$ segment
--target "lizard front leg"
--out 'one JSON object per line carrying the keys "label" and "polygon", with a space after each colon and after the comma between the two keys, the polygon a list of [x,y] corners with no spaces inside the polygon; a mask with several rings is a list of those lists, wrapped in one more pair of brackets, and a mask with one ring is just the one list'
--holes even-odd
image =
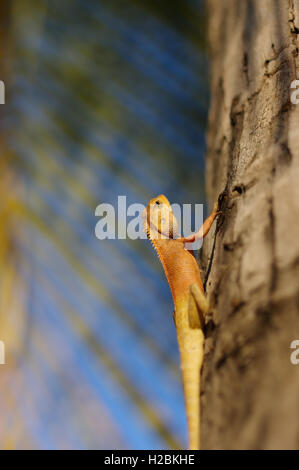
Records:
{"label": "lizard front leg", "polygon": [[212,212],[207,218],[204,222],[200,229],[197,232],[186,237],[184,237],[184,242],[192,243],[196,241],[197,240],[204,238],[208,233],[216,217],[220,214],[221,214],[221,211],[219,211],[219,206],[217,201],[214,205],[213,211]]}

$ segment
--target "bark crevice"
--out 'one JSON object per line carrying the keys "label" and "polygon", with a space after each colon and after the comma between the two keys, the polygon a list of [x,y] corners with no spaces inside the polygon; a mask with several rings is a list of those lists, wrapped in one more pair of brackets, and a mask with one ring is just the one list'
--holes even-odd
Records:
{"label": "bark crevice", "polygon": [[299,339],[299,239],[298,235],[299,203],[299,107],[290,102],[290,83],[299,76],[298,47],[299,1],[269,0],[228,0],[224,2],[208,0],[210,45],[212,61],[211,68],[211,99],[207,152],[207,192],[211,205],[223,190],[225,195],[221,203],[222,213],[215,229],[208,237],[202,253],[202,264],[207,267],[205,285],[213,310],[208,329],[203,374],[202,413],[202,448],[299,448],[299,426],[293,409],[299,410],[299,374],[290,362],[290,344],[293,339]]}

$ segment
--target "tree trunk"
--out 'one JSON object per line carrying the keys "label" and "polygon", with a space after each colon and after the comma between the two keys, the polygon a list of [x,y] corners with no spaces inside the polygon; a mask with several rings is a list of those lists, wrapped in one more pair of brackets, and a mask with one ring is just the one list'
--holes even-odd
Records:
{"label": "tree trunk", "polygon": [[223,213],[219,218],[216,228],[204,245],[202,262],[206,269],[206,286],[214,314],[207,326],[207,337],[203,375],[201,448],[256,449],[299,448],[299,365],[293,365],[290,360],[290,343],[299,337],[299,106],[291,103],[291,82],[299,77],[298,66],[299,0],[208,0],[209,38],[211,53],[211,105],[209,117],[207,164],[207,195],[211,204],[224,189],[222,204]]}

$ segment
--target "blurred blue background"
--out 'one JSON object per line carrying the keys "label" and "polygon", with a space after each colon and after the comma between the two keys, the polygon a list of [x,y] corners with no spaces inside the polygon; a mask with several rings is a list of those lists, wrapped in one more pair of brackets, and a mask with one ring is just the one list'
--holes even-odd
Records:
{"label": "blurred blue background", "polygon": [[208,103],[208,74],[204,38],[205,17],[202,1],[51,0],[46,1],[14,0],[1,7],[1,68],[6,87],[6,105],[1,107],[0,141],[1,145],[0,300],[0,339],[6,344],[6,366],[0,366],[0,448],[83,449],[159,449],[182,448],[188,444],[171,296],[160,265],[148,240],[98,240],[95,236],[95,207],[103,201],[117,206],[117,195],[127,195],[127,205],[134,202],[145,203],[156,194],[165,193],[173,203],[204,203],[204,140]]}

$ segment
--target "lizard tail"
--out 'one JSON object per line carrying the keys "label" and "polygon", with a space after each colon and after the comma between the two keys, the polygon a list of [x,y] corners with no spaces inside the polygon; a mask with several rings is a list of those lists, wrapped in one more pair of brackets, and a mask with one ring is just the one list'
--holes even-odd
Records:
{"label": "lizard tail", "polygon": [[188,330],[181,333],[178,338],[181,360],[182,376],[186,410],[188,427],[189,441],[189,450],[199,450],[200,446],[200,374],[203,361],[204,347],[204,335],[202,329],[194,329],[188,328]]}

